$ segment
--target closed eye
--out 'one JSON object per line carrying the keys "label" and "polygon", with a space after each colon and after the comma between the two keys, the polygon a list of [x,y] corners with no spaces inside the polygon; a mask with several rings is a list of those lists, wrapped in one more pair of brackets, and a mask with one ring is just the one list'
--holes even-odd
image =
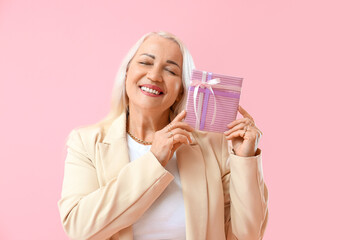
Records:
{"label": "closed eye", "polygon": [[[139,64],[146,65],[154,65],[152,63],[148,62],[140,61]],[[170,70],[165,68],[165,70],[169,72],[171,74],[175,76],[176,74],[176,73]]]}
{"label": "closed eye", "polygon": [[168,69],[165,69],[173,75],[176,75],[174,72]]}

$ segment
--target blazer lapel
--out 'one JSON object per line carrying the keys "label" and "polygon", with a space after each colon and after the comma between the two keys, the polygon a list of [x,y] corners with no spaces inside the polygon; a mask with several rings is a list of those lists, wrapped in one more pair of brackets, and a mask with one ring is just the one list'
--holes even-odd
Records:
{"label": "blazer lapel", "polygon": [[[186,235],[188,240],[206,239],[208,211],[208,200],[207,183],[205,169],[205,162],[200,148],[195,139],[191,145],[184,145],[177,150],[176,154],[184,201],[186,222]],[[109,128],[103,142],[97,144],[99,164],[102,169],[103,175],[101,177],[102,185],[104,185],[118,175],[122,167],[129,163],[129,159],[126,135],[126,114],[124,113],[117,117],[113,122]]]}
{"label": "blazer lapel", "polygon": [[109,128],[107,133],[102,143],[98,143],[98,148],[99,160],[103,173],[103,179],[105,184],[112,179],[116,177],[119,173],[122,167],[129,163],[129,159],[127,142],[126,137],[126,114],[124,113],[114,120]]}
{"label": "blazer lapel", "polygon": [[176,154],[181,182],[185,207],[186,223],[186,239],[195,239],[193,240],[202,239],[206,239],[208,211],[208,200],[207,185],[204,160],[199,144],[195,143],[191,145],[184,145],[177,150]]}

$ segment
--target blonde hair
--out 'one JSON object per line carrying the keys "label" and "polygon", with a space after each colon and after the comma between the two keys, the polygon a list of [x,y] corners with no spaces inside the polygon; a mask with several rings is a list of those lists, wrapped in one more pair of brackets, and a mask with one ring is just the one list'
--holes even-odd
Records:
{"label": "blonde hair", "polygon": [[192,56],[186,47],[181,41],[181,40],[174,35],[168,32],[161,31],[159,32],[152,32],[148,33],[141,37],[129,51],[123,60],[120,66],[116,76],[114,85],[112,91],[110,112],[108,114],[101,122],[106,122],[111,121],[127,110],[128,106],[128,101],[125,90],[125,86],[126,74],[129,64],[135,55],[140,46],[149,36],[156,35],[169,39],[177,43],[179,46],[183,56],[182,71],[182,84],[183,90],[181,98],[178,102],[175,102],[171,108],[170,118],[171,120],[180,112],[185,108],[186,102],[186,98],[192,71],[195,67]]}

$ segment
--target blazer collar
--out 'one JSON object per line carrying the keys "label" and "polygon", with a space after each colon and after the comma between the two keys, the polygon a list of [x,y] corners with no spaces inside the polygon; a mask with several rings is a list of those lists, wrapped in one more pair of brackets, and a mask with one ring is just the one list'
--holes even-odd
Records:
{"label": "blazer collar", "polygon": [[118,140],[122,138],[126,138],[126,114],[125,112],[121,114],[111,123],[111,124],[104,139],[103,138],[103,143],[107,143],[111,144],[114,140]]}
{"label": "blazer collar", "polygon": [[114,120],[109,127],[105,136],[102,142],[98,143],[97,147],[100,166],[102,170],[102,175],[99,179],[104,185],[117,176],[122,168],[129,163],[129,159],[127,142],[126,137],[126,114],[124,113],[119,116]]}
{"label": "blazer collar", "polygon": [[[177,162],[181,183],[184,201],[186,222],[186,233],[187,239],[206,239],[208,211],[208,195],[207,182],[205,168],[205,159],[204,159],[199,145],[197,142],[197,136],[195,132],[193,139],[193,143],[190,145],[182,145],[176,152]],[[99,144],[100,161],[103,169],[104,179],[107,182],[116,177],[120,171],[129,161],[128,149],[126,136],[126,113],[123,113],[112,122],[102,143]]]}

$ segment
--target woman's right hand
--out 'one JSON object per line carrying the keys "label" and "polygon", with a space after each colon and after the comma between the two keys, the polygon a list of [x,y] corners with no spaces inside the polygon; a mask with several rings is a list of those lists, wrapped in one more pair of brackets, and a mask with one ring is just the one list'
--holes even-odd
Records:
{"label": "woman's right hand", "polygon": [[192,143],[189,131],[191,133],[194,129],[186,123],[182,121],[186,115],[186,111],[184,110],[174,118],[172,122],[162,129],[156,132],[155,133],[151,148],[150,150],[155,156],[164,168],[168,162],[172,157],[175,151],[183,144],[188,144]]}

